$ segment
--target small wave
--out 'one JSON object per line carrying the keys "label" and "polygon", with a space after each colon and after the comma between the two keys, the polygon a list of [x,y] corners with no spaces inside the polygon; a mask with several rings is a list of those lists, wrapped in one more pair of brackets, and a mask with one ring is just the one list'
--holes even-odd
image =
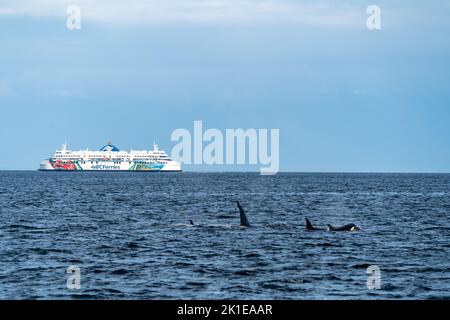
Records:
{"label": "small wave", "polygon": [[97,250],[107,250],[112,249],[116,249],[118,248],[108,245],[101,245],[97,247]]}
{"label": "small wave", "polygon": [[139,248],[139,245],[138,244],[134,242],[131,242],[127,244],[127,248],[134,249]]}
{"label": "small wave", "polygon": [[101,292],[97,292],[99,293],[85,294],[87,293],[73,294],[70,297],[75,300],[95,300],[99,299],[99,294],[101,294]]}
{"label": "small wave", "polygon": [[284,283],[295,284],[304,284],[309,283],[312,281],[305,279],[291,279],[285,278],[280,281]]}
{"label": "small wave", "polygon": [[434,289],[426,285],[420,284],[418,285],[416,285],[416,287],[419,291],[423,291],[428,292],[433,290]]}
{"label": "small wave", "polygon": [[264,283],[260,285],[262,288],[272,290],[280,290],[285,289],[285,287],[281,285],[273,283]]}
{"label": "small wave", "polygon": [[190,228],[195,227],[195,225],[187,224],[171,224],[173,225],[168,225],[168,227],[180,228],[182,227],[186,228]]}
{"label": "small wave", "polygon": [[252,276],[256,274],[257,272],[254,270],[240,270],[236,271],[232,274],[239,276]]}
{"label": "small wave", "polygon": [[397,290],[397,287],[393,285],[388,283],[389,284],[383,284],[382,286],[382,290],[385,291],[389,292]]}
{"label": "small wave", "polygon": [[448,300],[450,299],[450,295],[433,295],[426,297],[426,300]]}
{"label": "small wave", "polygon": [[97,268],[95,268],[89,271],[92,272],[94,274],[98,274],[105,273],[105,270]]}
{"label": "small wave", "polygon": [[215,217],[218,219],[231,219],[236,218],[236,216],[228,215],[219,215]]}
{"label": "small wave", "polygon": [[288,224],[284,223],[274,223],[272,224],[268,224],[267,227],[275,229],[287,229],[291,227]]}
{"label": "small wave", "polygon": [[332,243],[318,243],[313,246],[322,247],[342,247],[342,245],[340,245]]}
{"label": "small wave", "polygon": [[229,224],[208,224],[210,225],[200,226],[206,228],[212,228],[210,229],[217,228],[226,228],[226,229],[235,227],[239,227],[240,226]]}
{"label": "small wave", "polygon": [[118,269],[111,272],[111,274],[116,275],[124,275],[130,273],[130,271],[122,268],[120,269]]}
{"label": "small wave", "polygon": [[364,264],[356,264],[351,266],[351,268],[358,269],[367,269],[372,265],[374,264],[362,263]]}
{"label": "small wave", "polygon": [[175,267],[180,268],[190,267],[194,265],[192,263],[182,262],[178,262],[174,264]]}
{"label": "small wave", "polygon": [[142,203],[131,203],[131,206],[134,207],[142,207],[145,205]]}
{"label": "small wave", "polygon": [[207,283],[199,282],[187,282],[186,285],[192,287],[207,287]]}
{"label": "small wave", "polygon": [[125,293],[121,291],[116,289],[108,288],[103,291],[105,291],[112,294],[123,294]]}
{"label": "small wave", "polygon": [[18,224],[13,224],[6,227],[12,229],[17,229],[34,230],[44,230],[42,231],[51,230],[47,228],[42,228],[34,226]]}
{"label": "small wave", "polygon": [[30,250],[38,254],[42,255],[46,255],[52,253],[63,253],[70,254],[73,252],[70,250],[63,249],[59,249],[35,248],[30,249]]}

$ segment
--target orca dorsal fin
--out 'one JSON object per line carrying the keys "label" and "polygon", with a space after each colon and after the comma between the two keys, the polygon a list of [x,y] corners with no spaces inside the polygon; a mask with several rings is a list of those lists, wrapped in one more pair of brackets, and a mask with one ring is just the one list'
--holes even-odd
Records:
{"label": "orca dorsal fin", "polygon": [[237,202],[237,205],[239,209],[240,213],[240,226],[245,227],[249,227],[251,226],[246,215],[244,210],[239,202]]}
{"label": "orca dorsal fin", "polygon": [[335,229],[332,225],[328,224],[327,225],[327,230],[330,231],[334,231]]}
{"label": "orca dorsal fin", "polygon": [[312,224],[308,218],[305,218],[306,224],[306,230],[313,230],[314,228],[312,225]]}

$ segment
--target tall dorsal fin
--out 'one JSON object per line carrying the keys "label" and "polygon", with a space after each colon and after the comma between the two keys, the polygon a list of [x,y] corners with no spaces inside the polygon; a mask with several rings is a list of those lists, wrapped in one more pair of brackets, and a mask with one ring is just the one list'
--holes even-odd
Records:
{"label": "tall dorsal fin", "polygon": [[308,218],[305,218],[306,222],[306,230],[313,230],[314,228],[312,225],[312,224]]}
{"label": "tall dorsal fin", "polygon": [[237,202],[238,207],[240,212],[240,226],[245,227],[249,227],[251,226],[246,215],[244,210],[239,202]]}

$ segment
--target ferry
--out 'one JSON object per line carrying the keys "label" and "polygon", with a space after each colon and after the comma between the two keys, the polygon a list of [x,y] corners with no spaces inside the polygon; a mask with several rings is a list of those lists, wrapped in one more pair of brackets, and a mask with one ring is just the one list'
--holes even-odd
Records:
{"label": "ferry", "polygon": [[81,150],[79,151],[72,151],[67,149],[67,143],[63,144],[50,158],[41,162],[39,170],[42,171],[122,171],[145,172],[182,172],[181,164],[172,160],[164,151],[159,149],[158,145],[154,143],[153,150],[148,151],[146,150],[139,151],[135,150],[128,151],[122,151],[110,142],[98,151]]}

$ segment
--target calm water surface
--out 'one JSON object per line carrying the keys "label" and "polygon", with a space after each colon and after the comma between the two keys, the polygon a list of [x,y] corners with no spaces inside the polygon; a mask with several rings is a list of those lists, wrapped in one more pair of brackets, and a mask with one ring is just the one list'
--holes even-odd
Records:
{"label": "calm water surface", "polygon": [[[180,174],[0,172],[0,299],[376,299],[415,299],[450,298],[450,175],[411,174],[282,174],[271,176],[243,173],[184,173]],[[309,217],[317,227],[354,222],[364,230],[356,233],[308,232],[304,229],[304,217]],[[75,264],[81,268],[81,291],[68,290],[66,268]],[[381,267],[381,290],[373,291],[367,288],[367,268],[370,264]],[[246,229],[239,228],[239,215],[234,203],[241,200],[254,227]],[[197,224],[194,228],[186,224],[191,218]]]}

